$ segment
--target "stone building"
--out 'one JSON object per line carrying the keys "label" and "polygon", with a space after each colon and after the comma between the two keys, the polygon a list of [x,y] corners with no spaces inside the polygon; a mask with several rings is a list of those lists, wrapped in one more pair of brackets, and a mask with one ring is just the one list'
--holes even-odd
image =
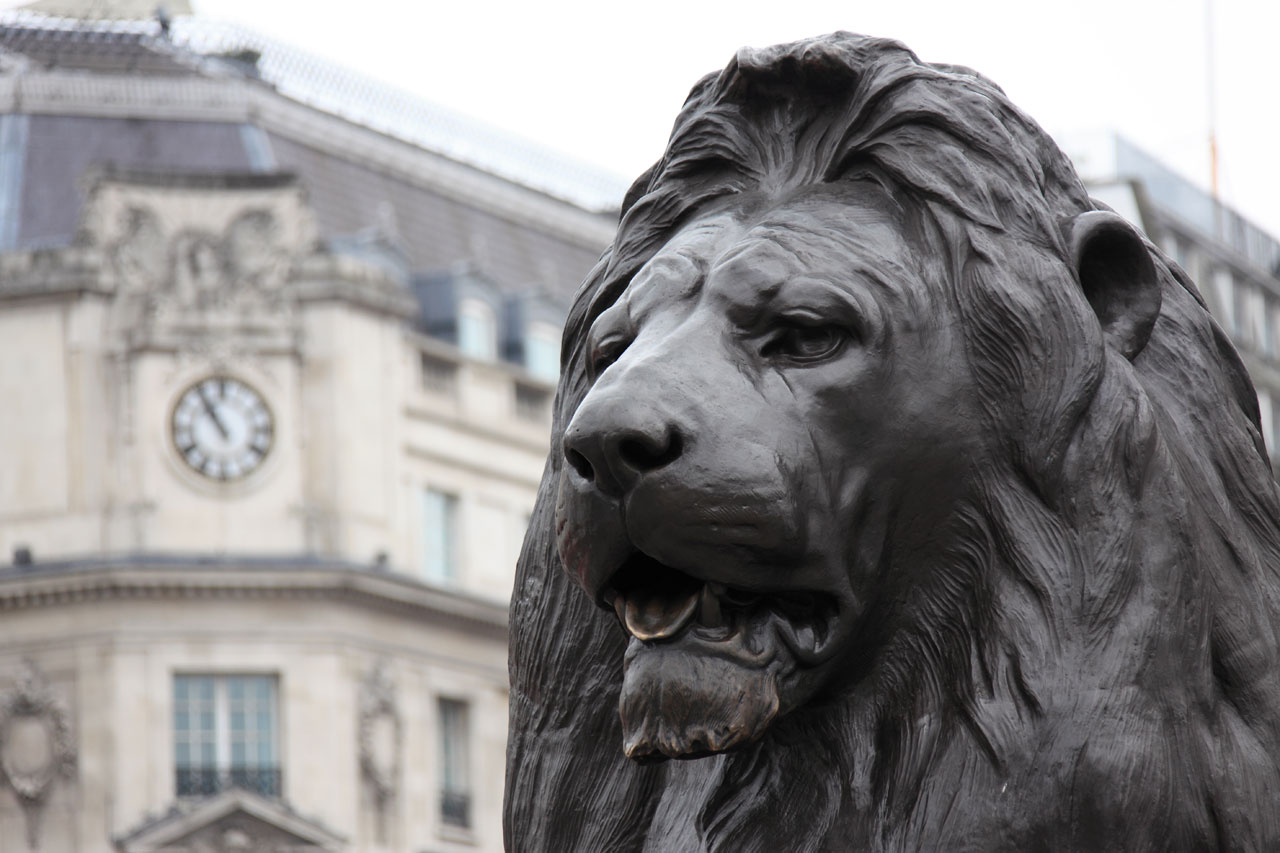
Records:
{"label": "stone building", "polygon": [[1094,195],[1138,226],[1194,279],[1213,314],[1237,347],[1257,389],[1265,442],[1275,466],[1280,464],[1280,242],[1228,206],[1215,199],[1124,138],[1111,134],[1083,134],[1065,138],[1064,147]]}
{"label": "stone building", "polygon": [[0,555],[0,639],[0,852],[85,853],[175,851],[498,851],[506,722],[506,618],[513,568],[546,453],[560,326],[568,297],[610,239],[620,186],[564,161],[249,34],[190,21],[114,23],[12,14],[0,21]]}

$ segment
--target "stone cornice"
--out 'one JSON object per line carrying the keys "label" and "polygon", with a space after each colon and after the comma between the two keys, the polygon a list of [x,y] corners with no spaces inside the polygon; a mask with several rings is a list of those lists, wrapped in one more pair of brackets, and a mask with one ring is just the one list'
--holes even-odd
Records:
{"label": "stone cornice", "polygon": [[597,250],[611,242],[616,225],[609,216],[595,213],[431,151],[299,103],[250,80],[227,78],[96,75],[64,70],[30,71],[0,77],[0,113],[9,112],[125,118],[144,118],[258,123],[270,132],[388,172],[527,227],[534,227],[583,247]]}
{"label": "stone cornice", "polygon": [[[336,300],[348,303],[376,314],[393,316],[409,322],[416,314],[417,304],[403,283],[371,263],[339,254],[317,252],[300,259],[286,287],[302,303]],[[111,297],[116,291],[117,276],[109,263],[104,263],[102,252],[95,247],[72,246],[68,247],[17,251],[0,253],[0,301],[93,293]],[[180,348],[181,341],[165,342],[164,336],[149,333],[142,336],[147,342],[138,348]],[[209,325],[209,317],[202,314],[199,324]]]}
{"label": "stone cornice", "polygon": [[401,281],[376,269],[372,264],[338,254],[316,253],[303,259],[294,272],[294,278],[288,285],[301,303],[337,300],[353,304],[373,313],[391,315],[406,321],[412,320],[417,314],[418,306],[412,295]]}
{"label": "stone cornice", "polygon": [[508,606],[465,593],[426,586],[406,576],[347,563],[302,558],[294,565],[283,559],[206,559],[148,557],[142,558],[116,558],[41,564],[0,571],[0,612],[112,600],[249,599],[282,599],[342,602],[354,606],[428,618],[493,638],[506,639]]}
{"label": "stone cornice", "polygon": [[114,291],[114,281],[106,274],[101,252],[89,246],[30,250],[0,253],[0,300],[23,299],[35,297],[75,295],[89,292],[107,295]]}

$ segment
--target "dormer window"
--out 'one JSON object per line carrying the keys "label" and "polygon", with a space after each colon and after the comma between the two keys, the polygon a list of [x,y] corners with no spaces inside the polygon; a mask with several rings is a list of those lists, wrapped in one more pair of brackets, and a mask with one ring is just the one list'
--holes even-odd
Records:
{"label": "dormer window", "polygon": [[529,291],[508,297],[504,311],[504,351],[507,359],[522,366],[532,375],[549,383],[555,383],[559,377],[561,332],[565,318],[564,307],[544,293]]}
{"label": "dormer window", "polygon": [[458,322],[458,346],[464,354],[474,358],[486,360],[497,360],[497,326],[494,312],[491,307],[478,300],[469,299],[463,301],[459,307]]}
{"label": "dormer window", "polygon": [[533,375],[551,382],[557,381],[559,374],[560,350],[560,329],[546,323],[532,323],[529,328],[525,342],[524,359],[526,369]]}

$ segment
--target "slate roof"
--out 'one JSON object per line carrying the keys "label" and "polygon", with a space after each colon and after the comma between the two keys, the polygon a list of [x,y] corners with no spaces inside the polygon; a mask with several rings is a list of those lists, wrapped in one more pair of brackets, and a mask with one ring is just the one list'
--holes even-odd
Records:
{"label": "slate roof", "polygon": [[[209,172],[283,171],[295,173],[306,188],[324,240],[336,242],[390,221],[414,272],[446,270],[464,263],[492,278],[505,292],[520,292],[536,286],[566,300],[605,248],[523,219],[505,218],[492,207],[431,190],[429,181],[411,182],[354,158],[351,152],[323,150],[260,125],[233,121],[224,115],[201,121],[199,114],[176,118],[46,114],[0,115],[0,221],[0,250],[65,246],[73,241],[81,216],[86,175],[97,169]],[[170,41],[153,32],[57,22],[41,26],[0,15],[0,50],[25,55],[34,70],[52,67],[90,74],[232,78],[282,94],[285,71],[276,69],[272,78],[258,72],[271,64],[241,67],[222,56],[238,43],[222,32],[216,40]],[[430,124],[431,106],[396,92],[374,101],[413,119],[404,126],[415,132]],[[465,135],[469,130],[449,114],[431,130]],[[326,76],[283,49],[295,73],[305,72],[322,81]],[[409,141],[413,134],[375,125],[377,132]],[[463,143],[472,152],[492,140],[482,134]],[[364,92],[368,81],[347,85],[352,96]],[[504,156],[512,154],[512,139],[499,140]],[[560,157],[558,180],[571,172]],[[529,163],[551,162],[534,156]]]}
{"label": "slate roof", "polygon": [[20,54],[38,66],[99,72],[156,75],[189,75],[199,73],[197,68],[164,40],[145,32],[114,31],[100,27],[86,26],[72,28],[6,25],[0,27],[0,49]]}
{"label": "slate roof", "polygon": [[360,165],[273,135],[270,140],[278,167],[302,176],[323,235],[341,235],[355,232],[386,217],[388,206],[414,270],[442,270],[467,262],[496,281],[506,291],[522,291],[531,286],[545,284],[562,297],[570,296],[604,248],[588,248],[529,227],[533,223],[512,221]]}
{"label": "slate roof", "polygon": [[410,91],[370,78],[335,63],[263,37],[244,28],[187,17],[175,20],[172,33],[173,41],[198,56],[220,58],[211,64],[215,71],[232,69],[226,58],[248,52],[255,56],[254,76],[290,99],[333,113],[396,138],[594,210],[617,210],[628,184],[624,177],[581,161],[497,127],[423,99]]}
{"label": "slate roof", "polygon": [[22,171],[17,248],[69,245],[78,226],[83,199],[83,177],[93,169],[140,169],[182,172],[250,171],[252,165],[242,138],[242,125],[230,123],[47,115],[31,115],[27,120],[27,141]]}

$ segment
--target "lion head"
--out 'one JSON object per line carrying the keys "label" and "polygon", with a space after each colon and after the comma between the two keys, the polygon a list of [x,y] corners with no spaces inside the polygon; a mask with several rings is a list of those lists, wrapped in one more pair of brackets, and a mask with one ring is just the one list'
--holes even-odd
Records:
{"label": "lion head", "polygon": [[564,564],[593,600],[614,610],[629,639],[621,709],[627,755],[689,757],[728,749],[758,738],[774,719],[843,677],[870,651],[872,612],[929,578],[905,579],[885,564],[911,551],[917,560],[938,561],[939,530],[954,524],[986,439],[961,334],[933,296],[932,273],[909,248],[911,223],[878,181],[849,179],[774,195],[770,191],[702,209],[641,267],[620,297],[593,321],[586,343],[591,387],[566,427],[559,493],[559,545]]}
{"label": "lion head", "polygon": [[[1061,829],[1070,850],[1106,838],[1128,849],[1172,849],[1226,839],[1264,847],[1280,839],[1273,813],[1280,712],[1276,646],[1280,512],[1248,377],[1190,282],[1122,219],[1092,202],[1055,144],[991,83],[964,68],[923,64],[899,44],[843,33],[739,56],[693,89],[662,160],[631,188],[614,244],[580,291],[565,334],[566,361],[551,459],[513,602],[513,696],[507,831],[521,831],[521,849],[575,848],[764,850],[864,846],[892,849],[1024,848]],[[558,825],[519,816],[572,790],[574,804]],[[717,757],[676,767],[626,766],[600,756],[610,739],[637,762]],[[591,830],[579,808],[609,802],[616,817]]]}

